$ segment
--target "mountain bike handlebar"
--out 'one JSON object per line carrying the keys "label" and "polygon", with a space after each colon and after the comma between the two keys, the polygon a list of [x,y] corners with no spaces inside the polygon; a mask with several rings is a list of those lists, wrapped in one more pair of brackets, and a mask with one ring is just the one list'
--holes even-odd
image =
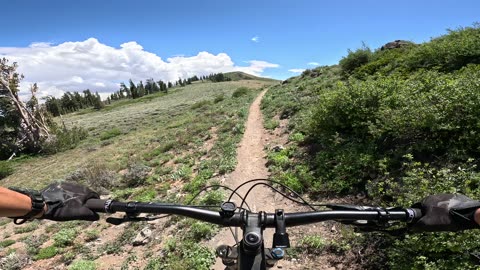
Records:
{"label": "mountain bike handlebar", "polygon": [[[245,225],[246,219],[245,215],[246,211],[235,212],[227,215],[224,211],[214,211],[192,206],[187,206],[174,204],[154,203],[126,202],[122,202],[111,200],[89,199],[86,204],[87,207],[96,212],[103,212],[107,213],[124,212],[128,214],[138,214],[142,213],[157,214],[172,214],[184,216],[211,223],[224,226],[241,227]],[[365,210],[334,210],[303,212],[284,213],[285,226],[296,226],[309,224],[328,220],[349,221],[361,220],[372,221],[401,221],[410,223],[421,218],[422,214],[420,209],[410,208],[389,210],[382,208],[365,208]],[[274,213],[258,212],[259,220],[264,228],[267,227],[271,228],[276,226],[276,218]]]}
{"label": "mountain bike handlebar", "polygon": [[[286,229],[293,226],[304,225],[329,220],[333,220],[366,228],[370,226],[374,228],[381,228],[393,221],[400,221],[411,223],[421,218],[422,214],[420,209],[409,208],[401,209],[389,209],[364,206],[336,205],[324,205],[334,210],[286,213],[281,209],[276,209],[274,213],[259,212],[254,213],[242,208],[238,209],[233,202],[223,202],[220,212],[205,209],[200,206],[193,206],[159,203],[122,202],[111,200],[89,199],[85,205],[95,212],[103,212],[107,213],[126,212],[124,219],[110,218],[106,221],[117,225],[125,221],[147,220],[136,216],[142,213],[155,214],[175,214],[223,226],[234,227],[241,227],[243,234],[242,240],[235,246],[220,245],[217,249],[217,255],[228,269],[245,270],[264,270],[275,265],[276,262],[284,257],[284,249],[290,247],[289,237]],[[272,248],[264,248],[263,233],[264,228],[275,228],[273,239]]]}

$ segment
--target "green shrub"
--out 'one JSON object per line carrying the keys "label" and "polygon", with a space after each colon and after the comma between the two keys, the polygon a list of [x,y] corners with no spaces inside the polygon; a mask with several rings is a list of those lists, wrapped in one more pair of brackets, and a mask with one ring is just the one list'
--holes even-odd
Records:
{"label": "green shrub", "polygon": [[54,245],[57,247],[64,247],[72,245],[78,233],[77,229],[71,228],[65,228],[63,229],[62,229],[54,235],[53,234]]}
{"label": "green shrub", "polygon": [[152,187],[146,187],[137,191],[132,194],[132,200],[142,202],[150,202],[154,200],[157,194],[154,188]]}
{"label": "green shrub", "polygon": [[466,160],[470,157],[480,156],[480,142],[478,135],[477,118],[480,113],[480,107],[476,105],[480,100],[480,87],[473,78],[480,76],[480,66],[470,66],[452,74],[444,74],[434,71],[413,73],[408,79],[402,80],[398,78],[380,78],[374,81],[352,81],[348,84],[338,84],[335,90],[324,94],[313,115],[308,135],[310,140],[321,146],[314,160],[316,171],[320,181],[327,183],[328,189],[336,191],[346,191],[363,188],[367,180],[385,170],[399,172],[402,156],[410,153],[421,161],[440,162],[447,160]]}
{"label": "green shrub", "polygon": [[25,233],[34,231],[35,230],[39,227],[39,221],[37,220],[33,220],[35,221],[29,222],[20,226],[14,228],[14,233],[17,234]]}
{"label": "green shrub", "polygon": [[213,190],[209,191],[204,195],[200,201],[200,204],[207,205],[217,205],[219,206],[222,201],[223,203],[224,196],[223,192],[222,192],[219,190]]}
{"label": "green shrub", "polygon": [[370,60],[372,53],[370,49],[364,44],[362,47],[354,51],[348,50],[348,55],[344,57],[340,60],[339,64],[344,74],[348,75],[354,72],[355,70],[363,65],[367,64]]}
{"label": "green shrub", "polygon": [[12,174],[14,171],[13,167],[11,163],[6,161],[0,161],[0,180]]}
{"label": "green shrub", "polygon": [[280,122],[278,120],[274,119],[266,119],[264,123],[264,127],[269,130],[273,130],[277,128],[280,124]]}
{"label": "green shrub", "polygon": [[179,242],[173,241],[174,248],[166,248],[166,254],[152,259],[149,263],[147,269],[157,269],[161,270],[174,269],[189,269],[208,270],[215,260],[215,256],[213,252],[206,247],[201,246],[200,244],[189,241]]}
{"label": "green shrub", "polygon": [[23,254],[15,253],[15,252],[7,255],[3,257],[0,261],[0,269],[9,270],[17,270],[24,269],[26,265],[30,263],[30,260],[27,255]]}
{"label": "green shrub", "polygon": [[53,140],[49,140],[42,143],[42,152],[49,154],[53,154],[67,150],[75,148],[81,141],[87,138],[88,134],[87,130],[81,127],[74,126],[70,129],[54,128],[52,132],[54,136]]}
{"label": "green shrub", "polygon": [[208,107],[211,103],[212,102],[208,100],[205,100],[197,102],[190,106],[192,107],[189,107],[193,110],[195,109],[204,108]]}
{"label": "green shrub", "polygon": [[245,87],[240,87],[234,91],[232,95],[233,98],[237,98],[242,96],[247,95],[250,90],[249,88]]}
{"label": "green shrub", "polygon": [[38,252],[38,254],[34,256],[34,259],[37,260],[41,260],[51,258],[57,255],[59,251],[59,250],[57,247],[53,246],[48,246],[50,247],[41,248]]}
{"label": "green shrub", "polygon": [[118,136],[124,133],[119,129],[117,128],[112,128],[112,129],[105,131],[101,133],[99,138],[103,141],[103,140],[107,140]]}
{"label": "green shrub", "polygon": [[15,243],[15,240],[9,239],[1,241],[0,242],[0,248],[4,248],[9,246]]}
{"label": "green shrub", "polygon": [[434,68],[442,71],[449,72],[457,70],[470,64],[480,64],[480,24],[476,24],[472,27],[460,28],[456,30],[449,30],[448,34],[434,39],[417,47],[405,57],[405,66],[410,70],[415,70],[423,68]]}
{"label": "green shrub", "polygon": [[135,187],[140,185],[144,183],[147,177],[151,170],[151,168],[139,162],[130,162],[128,165],[127,172],[123,177],[122,182],[128,187]]}
{"label": "green shrub", "polygon": [[211,225],[211,224],[204,222],[195,221],[190,225],[189,236],[190,237],[195,240],[198,241],[211,238],[215,233],[216,231],[216,227]]}
{"label": "green shrub", "polygon": [[307,235],[309,236],[304,236],[299,243],[303,248],[307,250],[308,253],[318,253],[324,249],[327,245],[327,241],[323,238],[321,236],[315,235]]}
{"label": "green shrub", "polygon": [[214,98],[214,102],[215,104],[220,102],[224,100],[225,99],[225,95],[223,93],[219,95],[218,95]]}
{"label": "green shrub", "polygon": [[97,268],[96,264],[94,261],[80,260],[76,260],[78,261],[74,261],[68,268],[68,270],[96,270]]}
{"label": "green shrub", "polygon": [[96,229],[91,229],[93,230],[89,230],[85,231],[85,241],[90,242],[95,240],[99,238],[100,232],[100,231]]}

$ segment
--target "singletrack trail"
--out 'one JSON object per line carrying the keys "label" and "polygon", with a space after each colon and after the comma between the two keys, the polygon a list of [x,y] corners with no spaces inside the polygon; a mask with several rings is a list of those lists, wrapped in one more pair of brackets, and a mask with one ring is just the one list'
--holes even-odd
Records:
{"label": "singletrack trail", "polygon": [[[232,188],[235,188],[248,180],[260,178],[268,178],[269,174],[266,164],[266,154],[264,150],[267,139],[267,135],[263,126],[263,117],[260,108],[260,104],[263,97],[267,90],[265,90],[259,94],[250,107],[244,135],[237,150],[237,165],[235,169],[225,180],[224,184]],[[260,185],[255,188],[249,195],[246,200],[253,212],[263,211],[272,212],[276,209],[283,208],[286,212],[306,210],[303,207],[295,205],[289,201],[285,200],[281,196],[271,191],[268,187]],[[232,245],[236,243],[229,228],[223,228],[219,233],[208,242],[208,245],[214,248],[221,244]],[[264,233],[265,246],[270,248],[273,237],[273,229],[267,229]],[[285,269],[305,269],[298,265],[294,266],[290,261],[281,261],[277,264],[280,265]],[[250,187],[259,182],[254,182],[246,185],[239,190],[239,194],[244,196]],[[212,269],[217,270],[223,270],[225,268],[218,257]],[[237,195],[234,200],[238,207],[241,202]],[[241,231],[239,228],[238,233],[241,239]]]}

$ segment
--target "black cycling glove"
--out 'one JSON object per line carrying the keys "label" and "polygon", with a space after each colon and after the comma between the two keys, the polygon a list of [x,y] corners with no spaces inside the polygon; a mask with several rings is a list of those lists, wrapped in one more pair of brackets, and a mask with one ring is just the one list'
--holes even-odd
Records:
{"label": "black cycling glove", "polygon": [[82,220],[94,221],[100,219],[97,213],[84,206],[87,200],[94,198],[94,199],[98,199],[99,195],[95,192],[87,187],[74,183],[65,182],[61,183],[55,183],[50,185],[41,192],[47,206],[47,210],[41,218],[57,221]]}
{"label": "black cycling glove", "polygon": [[411,226],[411,230],[419,232],[426,231],[432,232],[437,231],[457,231],[476,228],[480,228],[480,226],[474,221],[474,214],[477,209],[480,208],[480,201],[475,201],[461,194],[439,194],[426,197],[420,202],[413,205],[412,208],[420,208],[422,211],[423,217]]}

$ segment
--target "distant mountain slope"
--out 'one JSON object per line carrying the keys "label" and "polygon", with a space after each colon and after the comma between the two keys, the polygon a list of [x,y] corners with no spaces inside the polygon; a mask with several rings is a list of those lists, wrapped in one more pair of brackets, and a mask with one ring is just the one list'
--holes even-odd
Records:
{"label": "distant mountain slope", "polygon": [[277,80],[269,78],[261,77],[259,77],[242,72],[238,71],[234,71],[236,72],[232,72],[224,73],[225,76],[229,78],[233,81],[246,80],[252,80],[271,81],[277,81]]}

